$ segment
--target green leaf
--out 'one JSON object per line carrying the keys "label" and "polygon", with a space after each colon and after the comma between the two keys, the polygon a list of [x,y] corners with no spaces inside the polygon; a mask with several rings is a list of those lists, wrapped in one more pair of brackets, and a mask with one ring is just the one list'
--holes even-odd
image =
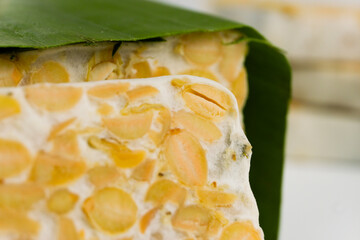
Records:
{"label": "green leaf", "polygon": [[0,0],[0,52],[9,52],[21,49],[36,48],[46,48],[77,43],[86,43],[90,44],[102,41],[161,41],[163,37],[173,35],[201,31],[218,31],[232,29],[236,29],[242,32],[245,36],[238,41],[247,41],[250,47],[246,62],[249,80],[249,98],[244,110],[245,131],[253,147],[253,153],[250,180],[260,211],[260,223],[264,231],[267,240],[277,240],[281,197],[281,183],[284,154],[284,141],[287,109],[290,96],[290,86],[291,74],[289,64],[281,51],[269,43],[264,37],[251,27],[231,21],[203,14],[151,2],[139,0]]}
{"label": "green leaf", "polygon": [[257,32],[241,24],[206,15],[171,7],[157,3],[138,0],[0,0],[0,47],[11,47],[44,48],[82,42],[115,41],[135,41],[197,31],[215,31],[227,29],[242,28],[252,36],[262,38]]}
{"label": "green leaf", "polygon": [[244,121],[246,134],[253,147],[253,153],[251,161],[250,180],[251,186],[258,204],[260,215],[260,224],[264,230],[266,239],[276,240],[278,235],[281,197],[281,187],[284,156],[284,145],[286,125],[286,118],[291,89],[291,71],[288,62],[282,53],[275,48],[269,46],[265,43],[255,41],[250,43],[250,50],[245,63],[248,72],[249,90],[249,96],[244,111]]}

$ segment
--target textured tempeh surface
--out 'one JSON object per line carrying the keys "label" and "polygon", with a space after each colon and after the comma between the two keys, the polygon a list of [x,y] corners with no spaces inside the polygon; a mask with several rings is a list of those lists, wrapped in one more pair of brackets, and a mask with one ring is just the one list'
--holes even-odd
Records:
{"label": "textured tempeh surface", "polygon": [[0,55],[0,86],[14,86],[48,82],[55,83],[94,81],[113,79],[146,78],[167,75],[174,75],[185,74],[208,78],[219,82],[231,90],[236,97],[240,108],[243,106],[247,93],[246,71],[243,65],[247,49],[245,41],[235,44],[228,44],[240,38],[241,34],[235,31],[224,31],[226,32],[202,33],[195,33],[164,38],[164,41],[124,42],[119,46],[114,43],[102,43],[89,46],[77,45],[41,50],[26,51]]}
{"label": "textured tempeh surface", "polygon": [[87,83],[43,84],[10,88],[0,88],[0,179],[0,239],[54,239],[65,240],[82,239],[86,240],[109,239],[117,240],[132,239],[181,239],[259,240],[264,238],[258,223],[258,212],[255,200],[251,192],[248,179],[251,151],[251,147],[241,128],[239,111],[234,97],[227,89],[212,81],[200,77],[178,75],[147,79],[113,80]]}

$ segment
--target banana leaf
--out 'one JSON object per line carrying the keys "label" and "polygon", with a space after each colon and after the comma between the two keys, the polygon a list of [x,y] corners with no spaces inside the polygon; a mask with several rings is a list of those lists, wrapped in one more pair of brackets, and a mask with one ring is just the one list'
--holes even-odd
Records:
{"label": "banana leaf", "polygon": [[281,197],[281,185],[284,156],[284,139],[286,127],[286,118],[290,96],[291,71],[287,60],[281,51],[268,42],[262,35],[252,28],[243,24],[204,14],[194,12],[153,2],[140,0],[0,0],[0,53],[25,49],[40,49],[79,43],[86,43],[90,44],[102,41],[114,41],[118,42],[154,39],[162,39],[162,37],[199,31],[219,31],[231,29],[235,29],[243,33],[249,45],[249,52],[245,63],[248,72],[249,90],[249,96],[244,111],[245,131],[253,147],[252,165],[250,175],[250,182],[259,207],[260,215],[260,223],[268,240],[276,240],[278,235]]}

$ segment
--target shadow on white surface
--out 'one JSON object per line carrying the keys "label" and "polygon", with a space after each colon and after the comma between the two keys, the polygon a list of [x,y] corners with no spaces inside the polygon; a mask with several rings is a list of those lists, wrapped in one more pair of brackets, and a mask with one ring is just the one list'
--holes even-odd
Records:
{"label": "shadow on white surface", "polygon": [[316,160],[309,163],[297,163],[288,159],[284,174],[283,193],[282,214],[281,221],[280,240],[360,240],[360,167],[325,163],[320,163]]}

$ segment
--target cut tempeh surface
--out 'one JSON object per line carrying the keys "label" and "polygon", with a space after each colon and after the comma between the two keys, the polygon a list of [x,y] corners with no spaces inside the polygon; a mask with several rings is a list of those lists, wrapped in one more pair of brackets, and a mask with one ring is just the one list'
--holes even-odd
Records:
{"label": "cut tempeh surface", "polygon": [[[59,84],[44,83],[20,87],[0,88],[0,99],[6,99],[17,110],[6,110],[9,114],[3,114],[0,120],[0,239],[36,239],[40,240],[59,239],[101,240],[138,239],[201,239],[260,240],[264,237],[258,222],[258,211],[248,180],[251,152],[251,147],[241,128],[240,116],[235,97],[225,87],[211,80],[193,76],[177,75],[146,79],[114,80]],[[129,92],[134,93],[140,89],[151,89],[151,94],[144,94],[129,101]],[[59,99],[54,108],[47,101],[45,96],[52,93]],[[104,115],[97,110],[107,105],[113,110]],[[211,115],[202,113],[200,106],[206,106]],[[211,64],[203,59],[198,59],[201,64]],[[186,94],[195,96],[190,102]],[[212,59],[218,54],[214,49]],[[105,97],[106,91],[110,91],[110,95]],[[213,49],[218,45],[211,42]],[[118,90],[111,92],[112,87]]]}
{"label": "cut tempeh surface", "polygon": [[[81,44],[43,50],[37,50],[17,52],[10,54],[0,54],[0,86],[17,86],[48,82],[49,83],[57,83],[95,81],[114,79],[147,78],[168,75],[192,75],[207,78],[219,82],[232,91],[237,97],[239,107],[242,108],[246,99],[247,91],[246,73],[244,63],[247,52],[247,41],[235,41],[242,37],[242,33],[232,30],[208,33],[195,33],[165,37],[163,41],[152,41],[122,42],[119,48],[116,43],[98,43],[87,46]],[[130,101],[141,98],[144,102],[158,93],[150,86],[139,86],[138,90],[134,89],[126,93]],[[92,90],[94,95],[100,97],[105,96],[107,89]],[[109,90],[109,94],[118,94],[125,90],[123,85],[117,90]]]}

